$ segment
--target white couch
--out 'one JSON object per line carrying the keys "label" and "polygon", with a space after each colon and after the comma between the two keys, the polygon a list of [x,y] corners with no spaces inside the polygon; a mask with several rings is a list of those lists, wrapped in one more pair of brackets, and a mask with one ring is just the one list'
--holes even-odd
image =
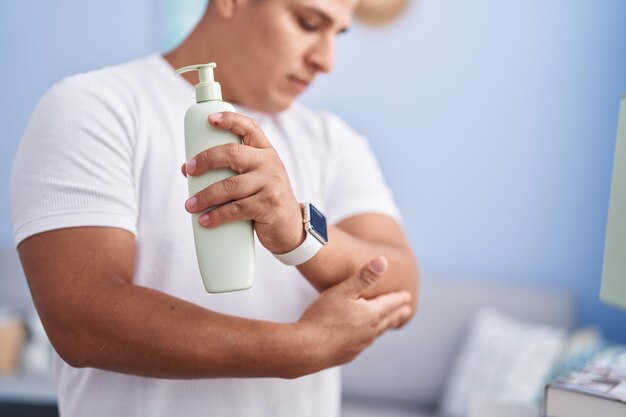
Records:
{"label": "white couch", "polygon": [[484,306],[489,306],[514,317],[532,322],[571,328],[575,318],[575,299],[569,294],[496,282],[456,281],[425,277],[422,279],[418,312],[412,321],[401,330],[387,333],[354,361],[343,368],[343,417],[428,417],[435,416],[449,375],[474,313]]}
{"label": "white couch", "polygon": [[[537,289],[492,283],[469,281],[453,281],[424,276],[422,281],[418,314],[403,330],[388,333],[343,369],[343,417],[419,417],[434,416],[448,376],[473,313],[483,306],[488,305],[516,317],[534,322],[570,327],[574,320],[574,300],[570,295]],[[52,380],[35,375],[20,375],[14,378],[0,378],[0,416],[10,409],[13,416],[21,415],[16,407],[34,403],[37,407],[22,415],[54,415],[55,395]],[[32,302],[15,251],[11,249],[0,250],[0,308],[11,308],[26,314],[32,309]]]}

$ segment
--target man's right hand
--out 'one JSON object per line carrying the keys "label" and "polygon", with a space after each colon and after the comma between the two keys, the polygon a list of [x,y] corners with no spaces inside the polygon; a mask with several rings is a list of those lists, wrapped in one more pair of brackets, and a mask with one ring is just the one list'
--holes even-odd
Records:
{"label": "man's right hand", "polygon": [[360,296],[382,277],[387,267],[387,260],[382,257],[373,260],[354,275],[339,284],[324,291],[307,309],[295,325],[299,331],[300,339],[306,346],[307,351],[311,352],[313,359],[310,364],[310,369],[305,369],[303,375],[349,362],[385,331],[397,327],[411,315],[410,294],[406,291],[389,293],[367,300]]}

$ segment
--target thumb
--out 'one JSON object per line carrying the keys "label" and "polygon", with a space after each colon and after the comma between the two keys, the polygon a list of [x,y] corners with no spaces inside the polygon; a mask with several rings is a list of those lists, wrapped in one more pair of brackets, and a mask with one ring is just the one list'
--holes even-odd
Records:
{"label": "thumb", "polygon": [[368,264],[363,267],[354,275],[348,278],[340,284],[342,292],[347,295],[356,298],[372,286],[380,279],[386,270],[388,265],[387,261],[385,257],[378,257],[369,262]]}

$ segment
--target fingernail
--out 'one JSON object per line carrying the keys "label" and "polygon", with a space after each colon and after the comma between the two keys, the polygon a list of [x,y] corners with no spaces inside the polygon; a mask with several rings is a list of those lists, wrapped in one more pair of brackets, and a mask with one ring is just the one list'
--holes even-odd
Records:
{"label": "fingernail", "polygon": [[196,166],[196,162],[194,158],[187,163],[187,172],[190,173],[194,171]]}
{"label": "fingernail", "polygon": [[192,197],[186,201],[185,206],[188,210],[190,210],[194,209],[197,205],[197,199],[196,197]]}
{"label": "fingernail", "polygon": [[380,258],[376,258],[369,263],[369,267],[373,272],[377,273],[381,273],[384,271],[385,267],[385,262]]}
{"label": "fingernail", "polygon": [[208,213],[204,213],[199,217],[199,221],[202,225],[207,226],[209,222],[209,215]]}
{"label": "fingernail", "polygon": [[209,116],[209,119],[215,123],[216,123],[222,119],[223,117],[222,113],[214,113]]}
{"label": "fingernail", "polygon": [[412,310],[411,307],[407,306],[404,306],[401,310],[401,316],[405,318],[411,315]]}

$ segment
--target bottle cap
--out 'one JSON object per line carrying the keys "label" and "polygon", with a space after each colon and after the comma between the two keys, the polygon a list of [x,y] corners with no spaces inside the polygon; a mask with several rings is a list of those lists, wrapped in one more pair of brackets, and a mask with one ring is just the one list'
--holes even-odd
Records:
{"label": "bottle cap", "polygon": [[199,74],[199,83],[195,85],[196,101],[198,102],[213,100],[222,100],[221,88],[219,83],[215,81],[213,69],[217,66],[214,62],[206,64],[199,64],[186,66],[177,70],[176,73],[179,74],[192,71],[197,70]]}

